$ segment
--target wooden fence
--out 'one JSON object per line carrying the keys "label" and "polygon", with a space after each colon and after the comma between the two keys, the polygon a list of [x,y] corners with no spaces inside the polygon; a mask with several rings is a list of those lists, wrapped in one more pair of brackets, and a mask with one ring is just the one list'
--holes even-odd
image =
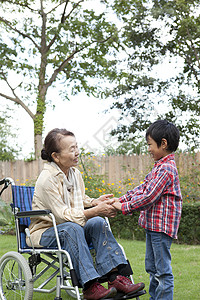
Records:
{"label": "wooden fence", "polygon": [[[106,175],[106,180],[110,183],[117,183],[121,180],[130,178],[135,181],[136,184],[143,180],[146,174],[149,172],[153,165],[153,161],[149,155],[132,155],[128,156],[122,155],[124,156],[95,156],[91,158],[94,162],[96,166],[98,174]],[[21,185],[34,182],[37,178],[43,168],[44,161],[40,159],[36,161],[26,162],[21,160],[13,162],[7,161],[6,162],[0,161],[0,179],[5,177],[9,177],[13,178],[16,184]],[[200,152],[195,154],[191,154],[181,153],[175,155],[176,163],[181,176],[188,175],[193,167],[200,169]],[[8,202],[8,196],[5,192],[5,196],[1,198],[5,197]],[[85,163],[87,168],[87,162],[85,162]]]}

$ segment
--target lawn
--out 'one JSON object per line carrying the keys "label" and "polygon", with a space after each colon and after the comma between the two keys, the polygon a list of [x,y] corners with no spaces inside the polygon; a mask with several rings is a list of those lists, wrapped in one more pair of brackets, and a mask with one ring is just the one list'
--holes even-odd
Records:
{"label": "lawn", "polygon": [[[171,249],[172,257],[172,264],[173,272],[175,279],[174,300],[184,300],[189,299],[196,300],[200,299],[200,246],[196,246],[182,245],[173,244]],[[148,274],[146,274],[144,266],[145,248],[145,242],[124,240],[119,240],[119,242],[124,248],[126,255],[130,262],[134,272],[133,276],[136,283],[140,281],[144,282],[146,286],[147,294],[139,298],[142,300],[146,300],[149,299],[148,290]],[[16,251],[16,240],[14,236],[4,235],[0,235],[0,256],[9,251]],[[34,293],[33,300],[43,300],[45,296],[42,294]],[[54,299],[55,295],[56,294],[47,295],[49,300]],[[63,299],[70,299],[65,292],[62,295]]]}

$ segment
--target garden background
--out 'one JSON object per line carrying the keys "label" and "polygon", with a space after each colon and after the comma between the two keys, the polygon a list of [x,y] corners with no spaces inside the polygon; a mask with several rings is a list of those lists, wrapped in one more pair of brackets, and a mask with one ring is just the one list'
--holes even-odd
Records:
{"label": "garden background", "polygon": [[[151,169],[153,165],[153,161],[148,154],[134,155],[122,155],[108,156],[106,155],[96,156],[91,153],[86,153],[82,152],[80,156],[80,163],[78,167],[82,173],[85,182],[86,192],[90,197],[98,197],[103,194],[109,193],[113,193],[115,197],[121,196],[142,182],[145,176]],[[177,243],[196,244],[200,244],[200,152],[196,153],[176,153],[175,157],[178,170],[183,198],[183,208]],[[44,161],[40,160],[29,161],[0,161],[0,178],[9,177],[13,178],[17,185],[34,185],[37,178],[43,167]],[[110,219],[111,224],[114,235],[119,238],[129,239],[144,240],[145,236],[144,230],[138,226],[138,220],[139,212],[135,212],[132,216],[123,217],[120,211],[116,218]],[[1,200],[1,206],[0,221],[0,225],[6,225],[8,230],[15,226],[8,216],[10,213],[9,205],[4,205],[4,201],[7,204],[11,202],[11,190],[9,189],[2,194],[3,203]]]}

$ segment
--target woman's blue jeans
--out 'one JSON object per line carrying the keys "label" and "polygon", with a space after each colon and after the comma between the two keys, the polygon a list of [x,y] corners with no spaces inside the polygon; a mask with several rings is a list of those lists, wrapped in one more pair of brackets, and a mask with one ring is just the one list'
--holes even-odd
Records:
{"label": "woman's blue jeans", "polygon": [[170,249],[173,239],[164,233],[146,230],[146,249],[145,264],[146,272],[150,274],[150,279],[149,292],[151,300],[172,300],[173,298],[174,278],[172,273]]}
{"label": "woman's blue jeans", "polygon": [[[114,268],[122,264],[128,264],[120,248],[108,226],[107,222],[102,217],[94,217],[87,221],[84,227],[72,222],[67,222],[57,225],[58,233],[62,249],[64,249],[69,252],[72,260],[73,266],[76,272],[77,278],[82,287],[83,287],[86,282],[96,279],[110,272]],[[45,231],[42,235],[40,242],[42,246],[51,248],[53,247],[57,247],[57,244],[53,226]],[[91,242],[96,252],[96,270],[93,264],[93,260],[88,246]]]}

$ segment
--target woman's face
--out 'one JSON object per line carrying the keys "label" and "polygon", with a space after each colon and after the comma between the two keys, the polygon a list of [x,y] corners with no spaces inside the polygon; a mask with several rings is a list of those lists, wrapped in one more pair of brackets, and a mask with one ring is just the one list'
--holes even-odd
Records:
{"label": "woman's face", "polygon": [[73,167],[77,165],[78,163],[79,154],[79,150],[77,145],[76,138],[73,136],[63,136],[63,137],[60,141],[60,149],[61,149],[59,153],[54,152],[53,154],[52,152],[52,156],[55,162],[66,175],[68,174],[68,171],[70,167]]}

